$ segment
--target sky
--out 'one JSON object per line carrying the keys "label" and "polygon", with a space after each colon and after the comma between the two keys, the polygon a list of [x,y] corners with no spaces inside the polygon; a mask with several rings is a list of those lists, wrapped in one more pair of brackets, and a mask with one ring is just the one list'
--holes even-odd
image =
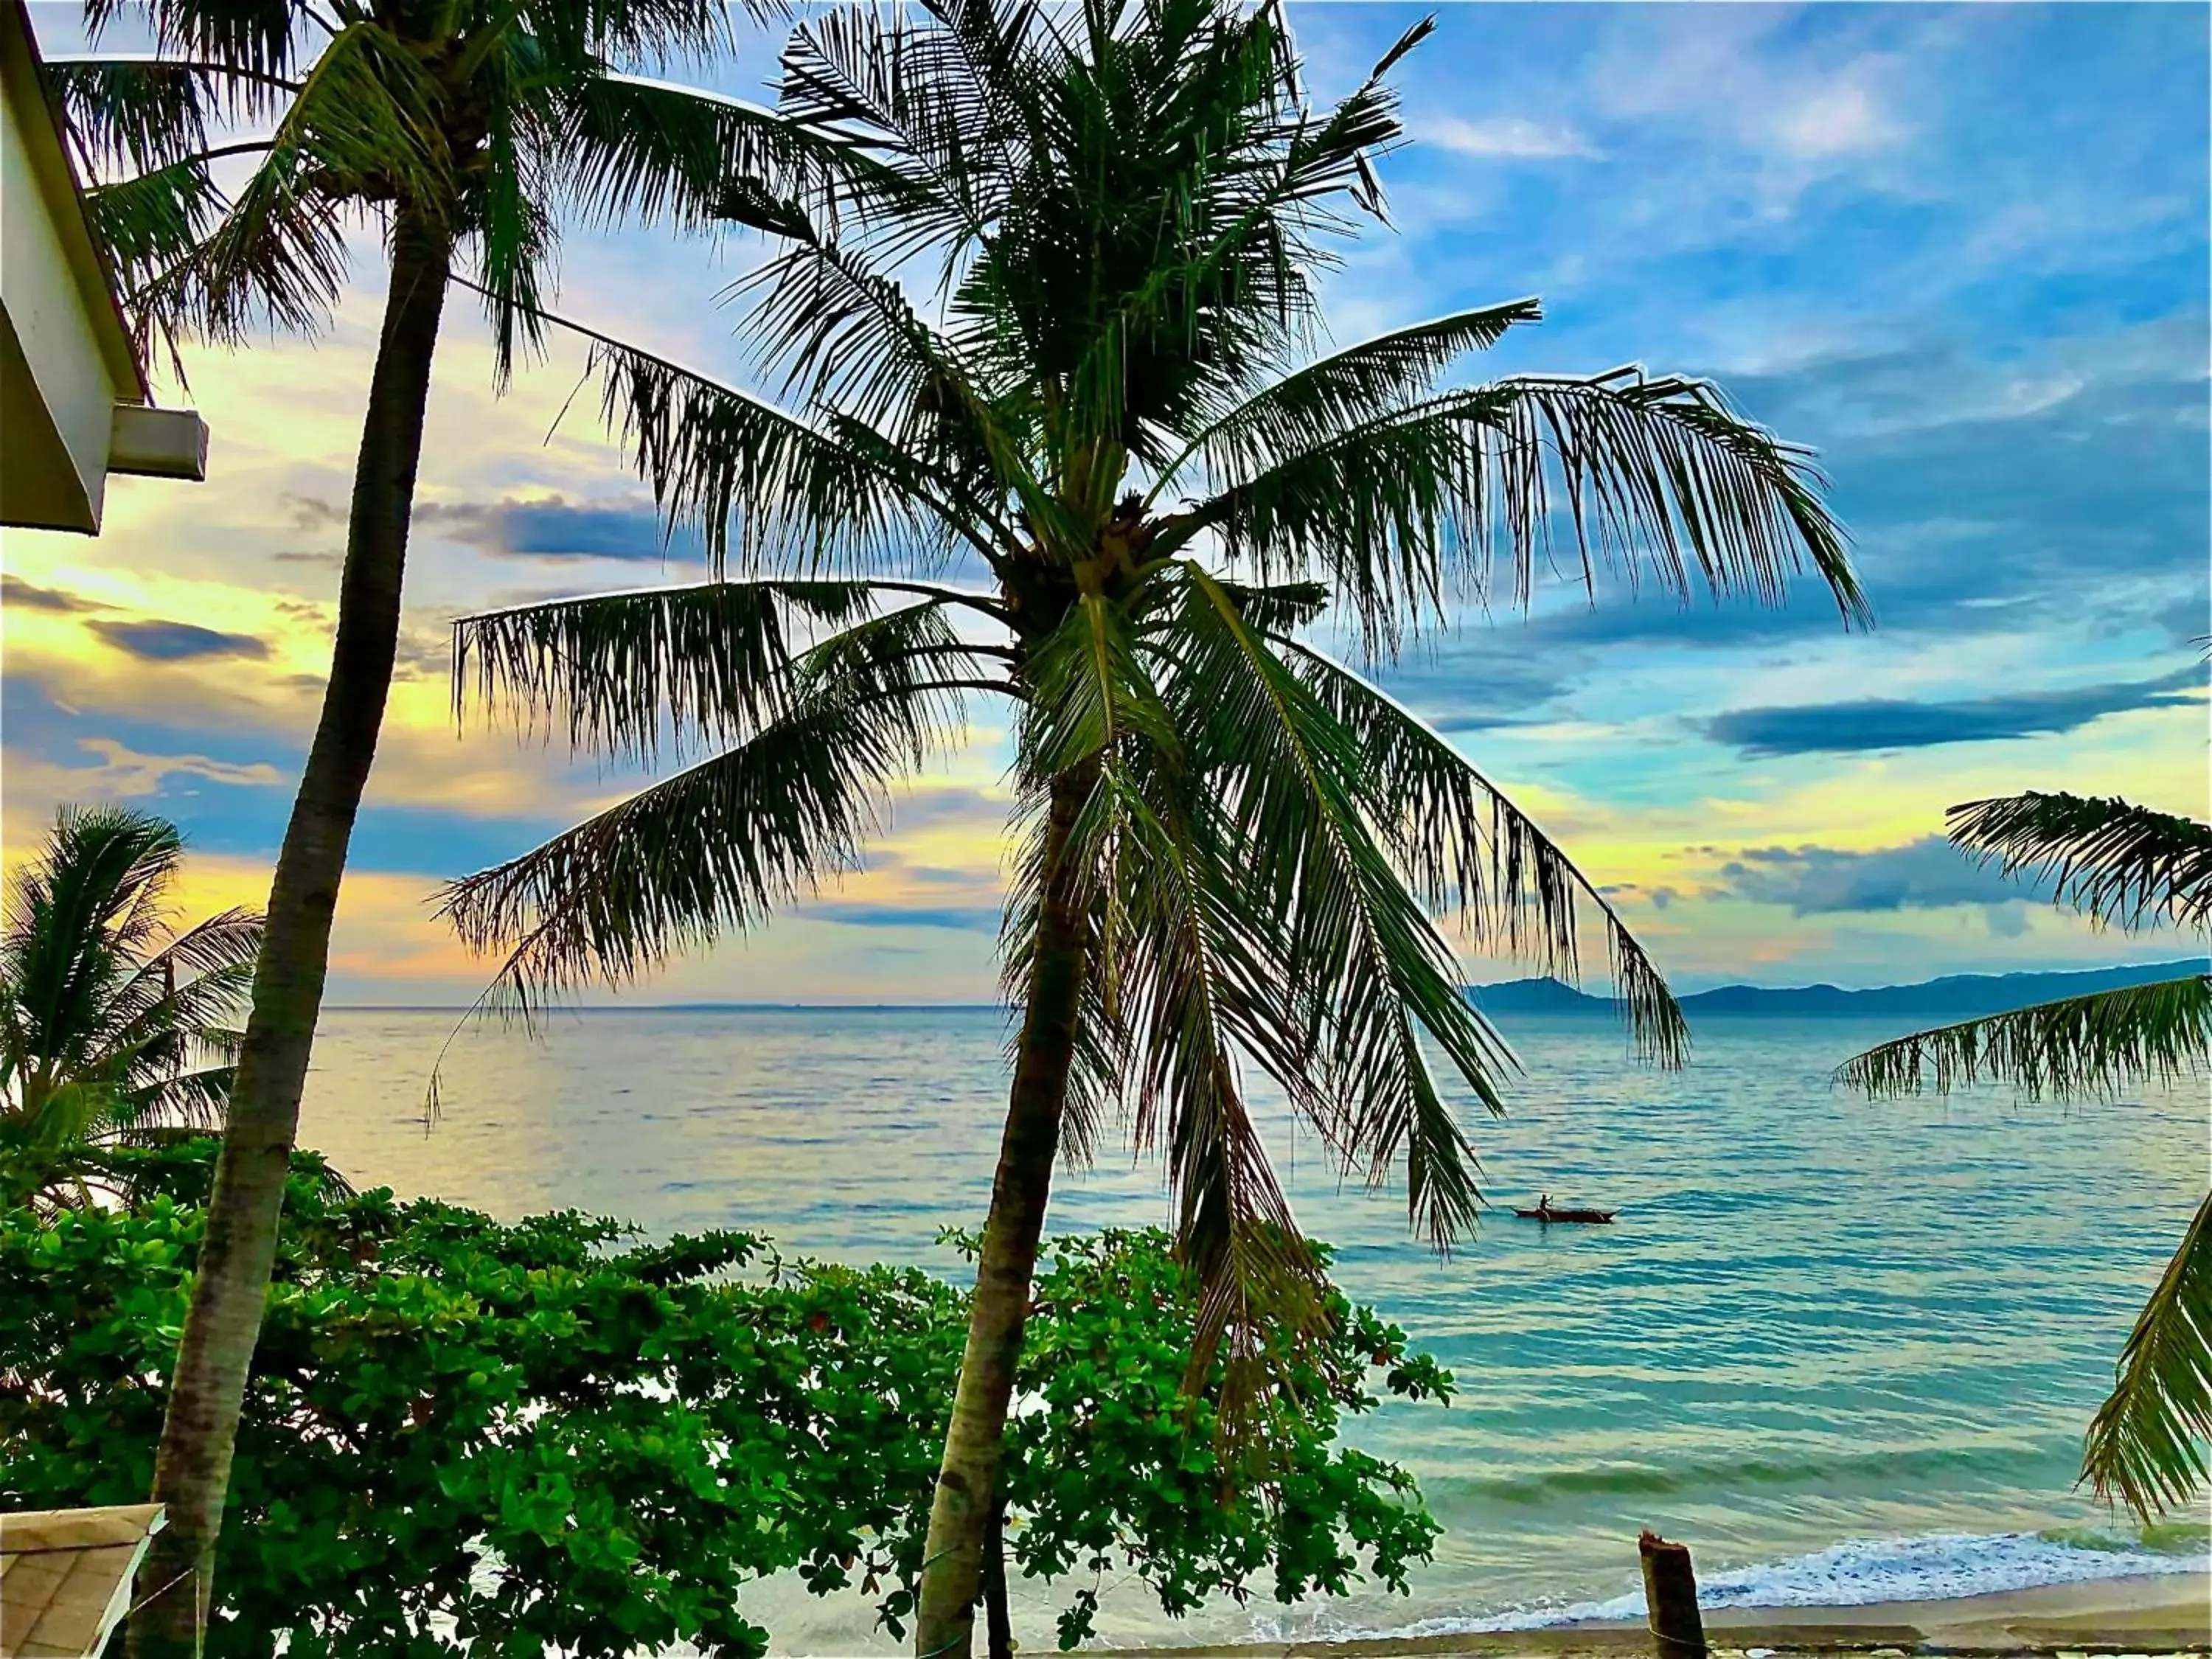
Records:
{"label": "sky", "polygon": [[[1948,973],[2083,967],[2185,955],[2189,939],[2100,932],[1965,860],[1941,839],[1947,804],[2033,787],[2114,794],[2199,817],[2207,812],[2208,455],[2208,16],[2199,6],[1450,5],[1399,73],[1411,142],[1382,163],[1391,212],[1323,285],[1338,342],[1470,305],[1540,295],[1547,320],[1509,337],[1476,372],[1601,371],[1622,363],[1713,377],[1742,412],[1819,453],[1879,625],[1847,632],[1822,587],[1801,581],[1779,608],[1675,603],[1620,578],[1542,586],[1528,607],[1471,608],[1382,677],[1567,848],[1682,991],[1728,982],[1887,984]],[[99,538],[9,530],[0,551],[0,842],[19,861],[62,802],[122,801],[175,818],[192,846],[184,907],[261,902],[326,671],[345,503],[381,296],[379,249],[363,240],[351,289],[326,334],[187,356],[188,392],[213,433],[206,483],[115,479]],[[698,579],[697,561],[662,541],[647,495],[579,387],[583,355],[562,342],[498,393],[481,317],[457,295],[440,350],[412,538],[401,665],[339,912],[329,997],[337,1003],[466,1003],[488,978],[433,914],[440,884],[517,854],[625,793],[635,779],[453,714],[447,628],[456,615],[527,599]],[[1007,799],[1004,730],[979,726],[969,746],[899,798],[868,866],[748,937],[679,963],[625,994],[635,1001],[975,1002],[992,999]],[[574,228],[562,248],[559,310],[715,374],[744,376],[720,292],[750,255],[745,247]],[[1420,10],[1294,1],[1290,10],[1317,95],[1346,90]],[[756,91],[775,67],[766,42],[705,74],[727,90]],[[49,52],[76,44],[74,6],[33,8]],[[1468,954],[1470,981],[1515,977],[1521,965]]]}

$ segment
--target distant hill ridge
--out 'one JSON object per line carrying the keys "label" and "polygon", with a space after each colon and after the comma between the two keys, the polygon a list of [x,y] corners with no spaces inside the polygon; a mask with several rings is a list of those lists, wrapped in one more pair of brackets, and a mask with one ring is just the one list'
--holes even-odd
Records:
{"label": "distant hill ridge", "polygon": [[[1853,990],[1826,984],[1786,988],[1732,984],[1678,999],[1686,1015],[1868,1016],[1908,1013],[1954,1019],[1973,1018],[2043,1001],[2209,971],[2212,965],[2201,958],[2081,971],[1950,975],[1917,983]],[[1465,988],[1471,1001],[1488,1013],[1611,1013],[1618,1011],[1618,1000],[1590,996],[1549,976]]]}

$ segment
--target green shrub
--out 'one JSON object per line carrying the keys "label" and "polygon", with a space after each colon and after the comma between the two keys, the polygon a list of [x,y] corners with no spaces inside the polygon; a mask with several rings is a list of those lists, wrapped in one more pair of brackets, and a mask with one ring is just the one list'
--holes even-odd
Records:
{"label": "green shrub", "polygon": [[[758,1654],[766,1636],[738,1607],[746,1580],[793,1568],[820,1594],[857,1586],[896,1632],[908,1612],[966,1315],[963,1293],[921,1270],[784,1261],[756,1236],[725,1232],[647,1245],[621,1225],[565,1212],[504,1224],[482,1214],[377,1190],[349,1196],[309,1154],[296,1160],[270,1305],[243,1417],[222,1547],[213,1656],[290,1654],[604,1656],[648,1652],[681,1638],[713,1656]],[[1178,1614],[1220,1593],[1243,1600],[1261,1574],[1276,1599],[1343,1593],[1361,1572],[1398,1588],[1438,1532],[1403,1470],[1333,1443],[1340,1413],[1370,1408],[1374,1366],[1398,1395],[1445,1399],[1450,1379],[1369,1311],[1337,1301],[1334,1339],[1319,1368],[1264,1401],[1262,1435],[1225,1466],[1212,1441],[1219,1382],[1187,1395],[1192,1308],[1164,1234],[1134,1231],[1057,1241],[1039,1285],[1006,1480],[1007,1550],[1021,1572],[1048,1578],[1133,1571]],[[132,1212],[0,1212],[0,1509],[143,1500],[199,1236],[210,1143],[149,1155]],[[1064,1647],[1089,1634],[1096,1590],[1079,1587],[1059,1623]]]}

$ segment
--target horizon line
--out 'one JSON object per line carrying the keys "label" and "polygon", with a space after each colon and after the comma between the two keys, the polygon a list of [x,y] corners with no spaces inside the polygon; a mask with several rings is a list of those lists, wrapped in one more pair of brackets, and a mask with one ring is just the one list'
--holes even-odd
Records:
{"label": "horizon line", "polygon": [[[775,1002],[754,1000],[705,1000],[684,1002],[587,1004],[544,1010],[554,1014],[763,1012],[1012,1012],[1014,1005],[1005,1002]],[[1928,980],[1882,985],[1844,986],[1825,981],[1778,986],[1734,980],[1693,991],[1678,993],[1678,997],[1694,997],[1723,990],[1796,991],[1825,989],[1862,991],[1909,989],[1958,979],[1999,979],[2096,973],[2212,963],[2212,957],[2199,955],[2164,959],[2109,963],[2085,968],[2039,968],[1940,975]],[[334,1002],[325,1005],[325,1012],[471,1013],[476,1004]],[[1462,991],[1476,991],[1551,980],[1564,986],[1569,982],[1547,975],[1462,984]]]}

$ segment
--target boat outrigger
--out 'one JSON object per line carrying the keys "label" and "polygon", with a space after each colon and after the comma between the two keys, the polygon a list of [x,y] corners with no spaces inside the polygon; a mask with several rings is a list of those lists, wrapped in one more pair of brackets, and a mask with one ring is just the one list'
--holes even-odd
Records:
{"label": "boat outrigger", "polygon": [[1611,1223],[1618,1211],[1591,1208],[1555,1207],[1550,1205],[1547,1194],[1535,1208],[1515,1208],[1515,1214],[1519,1218],[1537,1219],[1546,1223],[1603,1224]]}

